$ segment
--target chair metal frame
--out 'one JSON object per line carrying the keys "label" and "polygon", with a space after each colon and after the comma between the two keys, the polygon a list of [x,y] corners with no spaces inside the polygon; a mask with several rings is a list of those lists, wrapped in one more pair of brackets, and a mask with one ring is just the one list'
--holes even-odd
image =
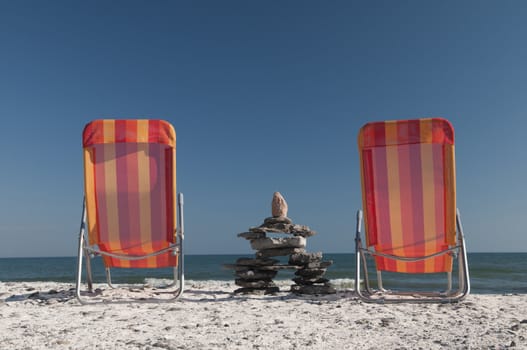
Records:
{"label": "chair metal frame", "polygon": [[[356,238],[355,237],[356,248],[356,260],[355,291],[359,298],[365,302],[380,303],[401,303],[405,302],[422,303],[441,303],[458,302],[467,296],[470,292],[470,285],[468,263],[464,235],[459,210],[456,210],[456,245],[440,252],[427,256],[412,258],[398,256],[380,253],[363,247],[361,237],[361,228],[363,217],[362,210],[358,210],[357,215]],[[366,255],[375,256],[380,256],[396,260],[409,262],[425,260],[443,254],[452,254],[457,257],[458,263],[458,289],[452,292],[452,272],[447,272],[447,288],[443,291],[432,291],[428,292],[418,291],[397,291],[384,289],[381,271],[377,270],[377,289],[373,289],[370,285],[366,260]],[[361,287],[361,266],[364,274],[364,291]]]}
{"label": "chair metal frame", "polygon": [[[94,294],[93,289],[93,282],[91,264],[91,259],[96,255],[108,256],[125,260],[138,260],[165,253],[169,251],[178,256],[178,265],[173,268],[174,276],[172,283],[162,288],[170,288],[177,285],[177,289],[174,292],[174,297],[169,299],[151,299],[155,302],[168,302],[176,300],[182,295],[184,288],[184,256],[183,252],[184,232],[184,213],[183,209],[184,203],[183,193],[179,193],[177,199],[178,216],[176,232],[176,242],[167,248],[145,255],[135,256],[116,254],[102,251],[95,246],[89,246],[88,244],[86,225],[86,201],[84,198],[81,223],[79,233],[78,258],[77,267],[76,290],[76,297],[81,304],[87,304],[92,303],[83,298],[81,289],[82,275],[83,257],[86,261],[86,281],[89,294]],[[112,285],[110,267],[105,268],[107,283],[112,288],[116,288]]]}

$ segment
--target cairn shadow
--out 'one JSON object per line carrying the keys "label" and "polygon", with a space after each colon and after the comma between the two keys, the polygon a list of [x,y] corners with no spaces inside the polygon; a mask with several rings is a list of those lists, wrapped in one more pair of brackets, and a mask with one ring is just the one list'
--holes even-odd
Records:
{"label": "cairn shadow", "polygon": [[[219,291],[191,290],[186,290],[179,301],[201,303],[228,302],[241,302],[251,300],[276,301],[287,301],[296,300],[310,303],[335,302],[343,299],[358,300],[358,298],[354,291],[337,291],[337,293],[331,294],[297,294],[287,291],[278,291],[280,292],[264,295],[260,294],[242,293]],[[190,295],[202,295],[208,297],[196,299],[185,297],[185,295]]]}
{"label": "cairn shadow", "polygon": [[[178,299],[157,299],[157,297],[170,296],[174,292],[161,289],[155,289],[147,291],[150,296],[133,299],[129,294],[122,300],[99,300],[103,304],[114,303],[118,304],[139,303],[174,303],[179,302],[200,303],[232,302],[237,303],[251,300],[274,301],[287,301],[296,300],[311,303],[316,303],[335,302],[342,299],[354,300],[358,299],[354,291],[338,291],[334,294],[317,295],[303,294],[296,294],[289,291],[281,291],[267,295],[247,293],[238,293],[221,290],[187,289],[183,293]],[[63,303],[76,299],[75,288],[51,290],[45,292],[36,290],[28,291],[28,293],[14,294],[4,299],[5,303],[21,302],[29,300],[40,302],[48,302],[52,300]],[[104,298],[107,290],[101,289],[97,289],[92,292],[84,291],[80,293],[84,297]],[[129,288],[124,289],[127,293],[142,292],[146,292],[143,290]],[[119,292],[109,297],[115,297],[119,298]]]}

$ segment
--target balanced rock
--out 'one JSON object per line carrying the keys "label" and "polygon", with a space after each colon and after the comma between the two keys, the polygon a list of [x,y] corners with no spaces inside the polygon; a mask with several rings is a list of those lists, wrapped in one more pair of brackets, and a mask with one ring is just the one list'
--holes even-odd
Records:
{"label": "balanced rock", "polygon": [[310,237],[316,235],[317,233],[309,228],[308,226],[302,225],[291,225],[288,232],[294,235],[306,237]]}
{"label": "balanced rock", "polygon": [[292,225],[292,224],[283,223],[279,223],[269,224],[264,223],[259,227],[269,232],[270,232],[290,233]]}
{"label": "balanced rock", "polygon": [[327,269],[301,269],[297,271],[296,270],[295,275],[307,278],[317,278],[321,277],[325,274],[326,270]]}
{"label": "balanced rock", "polygon": [[247,281],[262,280],[271,279],[275,277],[277,273],[277,271],[267,270],[259,270],[248,269],[244,270],[236,271],[236,276]]}
{"label": "balanced rock", "polygon": [[263,233],[265,235],[266,232],[270,232],[267,228],[263,227],[253,227],[249,228],[249,231],[253,233]]}
{"label": "balanced rock", "polygon": [[319,268],[326,268],[332,265],[334,261],[330,260],[328,261],[312,262],[305,265],[303,266],[308,269]]}
{"label": "balanced rock", "polygon": [[[285,269],[296,270],[293,280],[295,285],[291,286],[291,291],[298,294],[324,294],[335,293],[335,289],[331,285],[328,279],[323,277],[327,268],[334,262],[322,260],[322,253],[306,253],[307,238],[317,234],[307,226],[295,224],[287,216],[288,206],[284,198],[279,192],[274,192],[272,202],[272,217],[265,218],[263,224],[257,227],[250,227],[247,232],[238,233],[238,237],[243,238],[250,241],[251,247],[255,252],[254,258],[240,258],[233,264],[223,265],[227,268],[234,270],[235,278],[235,284],[242,288],[235,289],[235,293],[268,294],[276,293],[280,290],[273,281],[278,272]],[[289,257],[287,263],[280,259],[273,259],[270,257]]]}
{"label": "balanced rock", "polygon": [[274,217],[269,217],[265,219],[264,218],[264,223],[262,226],[277,224],[292,224],[292,220],[289,218],[285,216],[278,216],[276,217],[272,216]]}
{"label": "balanced rock", "polygon": [[272,265],[270,266],[262,266],[257,268],[260,270],[269,270],[274,271],[285,270],[289,269],[290,270],[298,270],[303,268],[302,266],[292,265]]}
{"label": "balanced rock", "polygon": [[[269,232],[280,233],[288,233],[290,232],[286,231],[281,227],[274,227],[276,225],[273,225],[273,227],[263,226],[249,228],[249,231],[255,233],[262,233],[264,234]],[[278,225],[286,225],[284,224],[275,224]]]}
{"label": "balanced rock", "polygon": [[306,238],[298,236],[297,237],[279,238],[263,238],[255,239],[250,241],[251,248],[255,250],[261,250],[279,248],[304,248],[306,245]]}
{"label": "balanced rock", "polygon": [[262,280],[250,281],[238,278],[236,279],[235,280],[235,284],[242,287],[249,288],[263,288],[276,287],[276,284],[271,280]]}
{"label": "balanced rock", "polygon": [[295,265],[305,265],[310,263],[319,262],[322,260],[322,252],[311,253],[301,252],[302,253],[292,254],[289,259],[289,263]]}
{"label": "balanced rock", "polygon": [[253,258],[238,258],[236,261],[237,266],[238,265],[253,266],[264,266],[273,265],[279,262],[279,260],[273,259],[263,258],[265,259]]}
{"label": "balanced rock", "polygon": [[272,204],[272,216],[275,217],[287,217],[288,207],[287,203],[283,197],[279,192],[275,192],[273,195]]}
{"label": "balanced rock", "polygon": [[236,236],[243,238],[244,238],[249,240],[262,238],[266,237],[266,236],[265,232],[254,232],[248,231],[250,232],[246,232],[240,233]]}
{"label": "balanced rock", "polygon": [[304,248],[275,248],[273,249],[268,249],[260,250],[256,252],[256,257],[260,258],[265,257],[285,256],[299,253],[304,252]]}

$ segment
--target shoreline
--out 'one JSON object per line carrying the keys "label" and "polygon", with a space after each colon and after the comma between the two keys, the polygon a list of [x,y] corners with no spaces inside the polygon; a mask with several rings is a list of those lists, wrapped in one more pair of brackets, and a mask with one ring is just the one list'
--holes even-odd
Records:
{"label": "shoreline", "polygon": [[[482,294],[470,295],[462,302],[451,304],[391,304],[387,305],[367,304],[358,300],[351,289],[339,289],[337,294],[322,296],[299,296],[283,291],[273,295],[235,295],[231,293],[237,288],[232,281],[187,281],[185,291],[180,299],[166,303],[151,303],[133,302],[80,305],[74,295],[74,284],[53,282],[0,282],[0,337],[3,347],[13,349],[113,349],[117,348],[136,349],[349,349],[358,347],[365,348],[432,349],[527,348],[527,294]],[[121,300],[128,297],[141,298],[166,297],[162,290],[148,286],[112,290],[105,284],[95,284],[106,300]]]}

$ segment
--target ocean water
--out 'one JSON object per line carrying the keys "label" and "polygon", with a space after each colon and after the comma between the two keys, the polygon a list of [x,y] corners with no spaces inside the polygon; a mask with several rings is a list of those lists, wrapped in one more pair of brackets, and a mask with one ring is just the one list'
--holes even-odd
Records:
{"label": "ocean water", "polygon": [[[471,293],[486,294],[527,293],[527,253],[468,253],[471,288]],[[48,258],[0,258],[0,282],[19,281],[53,281],[75,283],[77,257],[60,257]],[[185,255],[185,279],[190,280],[234,280],[233,271],[223,267],[224,264],[234,263],[236,259],[243,256],[251,258],[251,254],[245,255]],[[355,274],[355,254],[324,254],[324,260],[331,260],[335,263],[327,269],[326,277],[341,287],[352,287]],[[112,269],[112,278],[114,283],[142,283],[147,278],[163,279],[172,277],[172,269]],[[392,274],[384,273],[384,287],[403,288],[410,282],[426,288],[442,289],[444,283],[442,278],[440,285],[434,281],[443,276],[434,275],[425,277],[403,274]],[[101,259],[96,257],[92,262],[93,273],[95,282],[105,282],[105,274]],[[278,273],[276,280],[286,280],[294,277],[293,271],[285,270]],[[375,276],[372,272],[369,278],[375,286]],[[456,267],[453,275],[456,280]],[[374,266],[370,263],[370,272]]]}

